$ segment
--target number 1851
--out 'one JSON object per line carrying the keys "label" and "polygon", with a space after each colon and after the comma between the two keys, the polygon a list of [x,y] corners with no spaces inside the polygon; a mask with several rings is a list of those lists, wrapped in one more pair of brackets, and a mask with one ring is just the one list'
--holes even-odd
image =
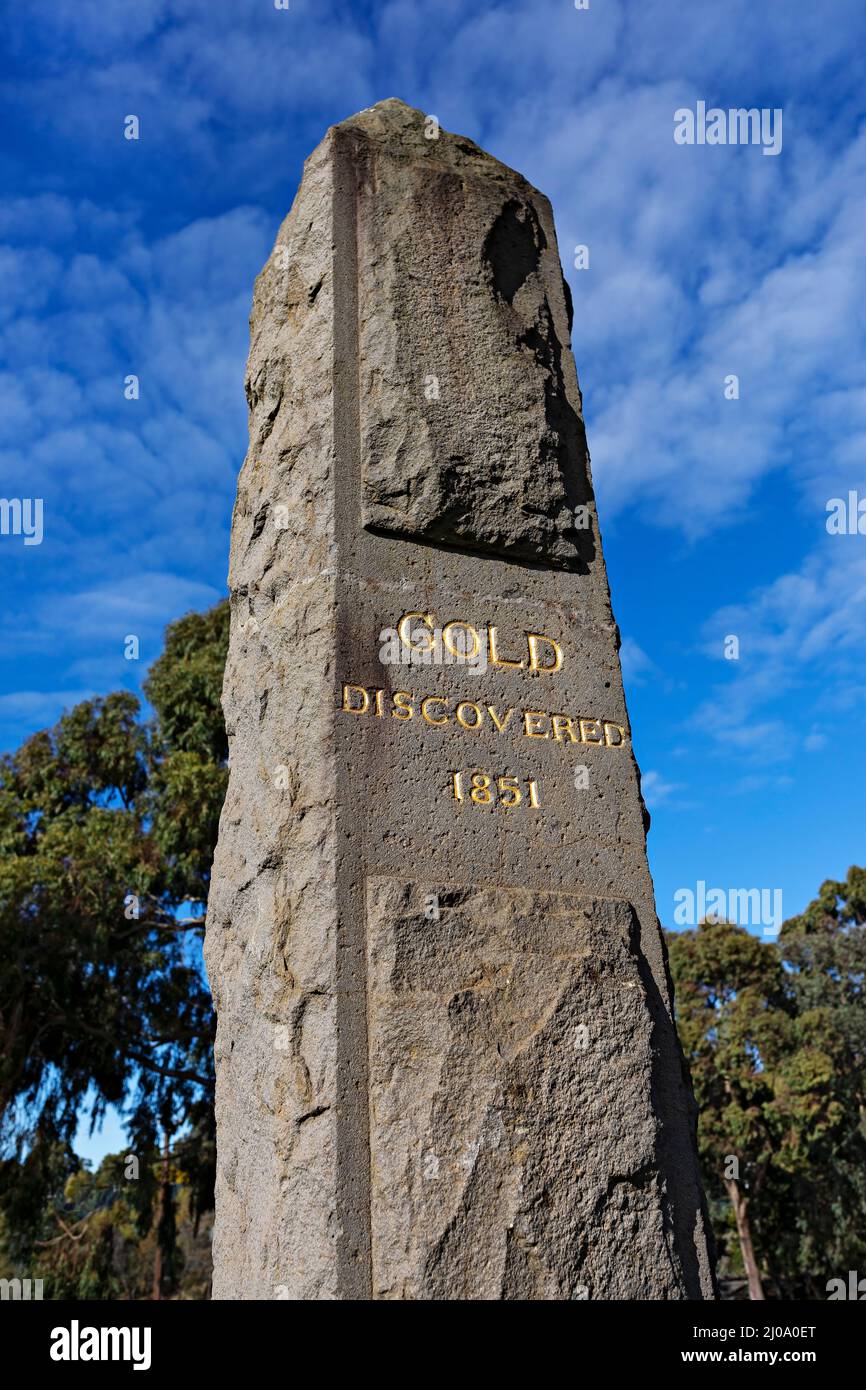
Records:
{"label": "number 1851", "polygon": [[540,809],[538,785],[536,779],[528,779],[523,790],[517,777],[505,775],[494,778],[485,773],[477,771],[472,773],[467,787],[462,771],[452,773],[451,793],[458,804],[469,800],[476,805],[497,805],[506,810],[516,809],[525,799],[531,809]]}

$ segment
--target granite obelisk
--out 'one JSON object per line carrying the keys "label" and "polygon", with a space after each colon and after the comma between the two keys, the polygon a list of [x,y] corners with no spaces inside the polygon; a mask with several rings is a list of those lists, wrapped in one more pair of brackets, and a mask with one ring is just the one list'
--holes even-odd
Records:
{"label": "granite obelisk", "polygon": [[517,173],[421,113],[390,99],[332,128],[306,163],[302,183],[255,288],[247,378],[251,436],[233,515],[230,572],[233,623],[223,697],[230,742],[230,775],[209,899],[206,957],[217,1008],[218,1172],[214,1296],[238,1299],[702,1299],[714,1294],[694,1136],[694,1108],[672,1020],[671,990],[646,855],[646,818],[631,741],[570,338],[571,310],[548,201]]}

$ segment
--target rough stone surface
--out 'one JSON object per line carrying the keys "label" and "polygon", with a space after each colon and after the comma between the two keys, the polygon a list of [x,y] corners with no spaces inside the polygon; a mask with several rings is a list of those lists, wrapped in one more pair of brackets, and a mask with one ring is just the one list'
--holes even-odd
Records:
{"label": "rough stone surface", "polygon": [[[255,289],[247,379],[251,444],[239,481],[231,553],[232,629],[224,692],[232,764],[208,907],[207,964],[217,1006],[218,1173],[214,1295],[218,1298],[590,1299],[713,1297],[705,1218],[694,1144],[694,1109],[671,1018],[671,991],[646,858],[646,819],[631,743],[569,338],[569,312],[549,204],[527,182],[457,135],[428,140],[424,115],[390,100],[332,129],[307,162],[301,187]],[[453,659],[445,642],[475,631],[484,662]]]}
{"label": "rough stone surface", "polygon": [[[581,538],[592,539],[574,526],[574,507],[588,500],[586,443],[576,379],[563,360],[569,337],[562,272],[556,252],[550,204],[523,180],[466,141],[450,137],[418,143],[416,114],[382,108],[363,126],[367,135],[358,193],[360,398],[365,522],[394,533],[492,549],[499,553],[579,567],[582,557]],[[419,388],[435,378],[438,398]],[[395,159],[395,141],[406,157]]]}
{"label": "rough stone surface", "polygon": [[[374,1292],[378,1297],[532,1299],[679,1297],[675,1250],[666,1230],[664,1189],[656,1162],[648,1004],[633,910],[628,903],[519,889],[452,888],[448,883],[407,884],[393,879],[369,878],[368,898],[371,1161],[373,1209],[379,1214],[373,1241]],[[432,892],[439,898],[440,919],[429,922],[422,907]]]}

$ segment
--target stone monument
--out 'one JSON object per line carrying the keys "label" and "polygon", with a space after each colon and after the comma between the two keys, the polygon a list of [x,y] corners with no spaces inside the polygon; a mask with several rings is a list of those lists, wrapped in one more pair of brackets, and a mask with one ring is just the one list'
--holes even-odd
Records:
{"label": "stone monument", "polygon": [[231,643],[224,688],[231,766],[209,901],[206,959],[217,1008],[218,1170],[214,1297],[228,1299],[703,1299],[715,1294],[694,1138],[695,1112],[672,1021],[671,988],[646,855],[646,817],[632,748],[570,339],[571,309],[548,201],[515,172],[422,113],[390,99],[332,128],[306,163],[302,184],[255,288],[247,378],[251,436],[231,526]]}

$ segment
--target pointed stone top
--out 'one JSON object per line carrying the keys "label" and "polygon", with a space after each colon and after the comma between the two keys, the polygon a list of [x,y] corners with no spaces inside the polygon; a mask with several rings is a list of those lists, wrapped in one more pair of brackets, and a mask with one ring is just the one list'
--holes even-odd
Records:
{"label": "pointed stone top", "polygon": [[532,187],[523,176],[488,153],[468,137],[450,132],[440,125],[437,116],[412,107],[395,97],[390,97],[338,123],[328,131],[355,131],[380,145],[392,147],[394,154],[426,159],[490,178],[502,174],[528,188]]}

